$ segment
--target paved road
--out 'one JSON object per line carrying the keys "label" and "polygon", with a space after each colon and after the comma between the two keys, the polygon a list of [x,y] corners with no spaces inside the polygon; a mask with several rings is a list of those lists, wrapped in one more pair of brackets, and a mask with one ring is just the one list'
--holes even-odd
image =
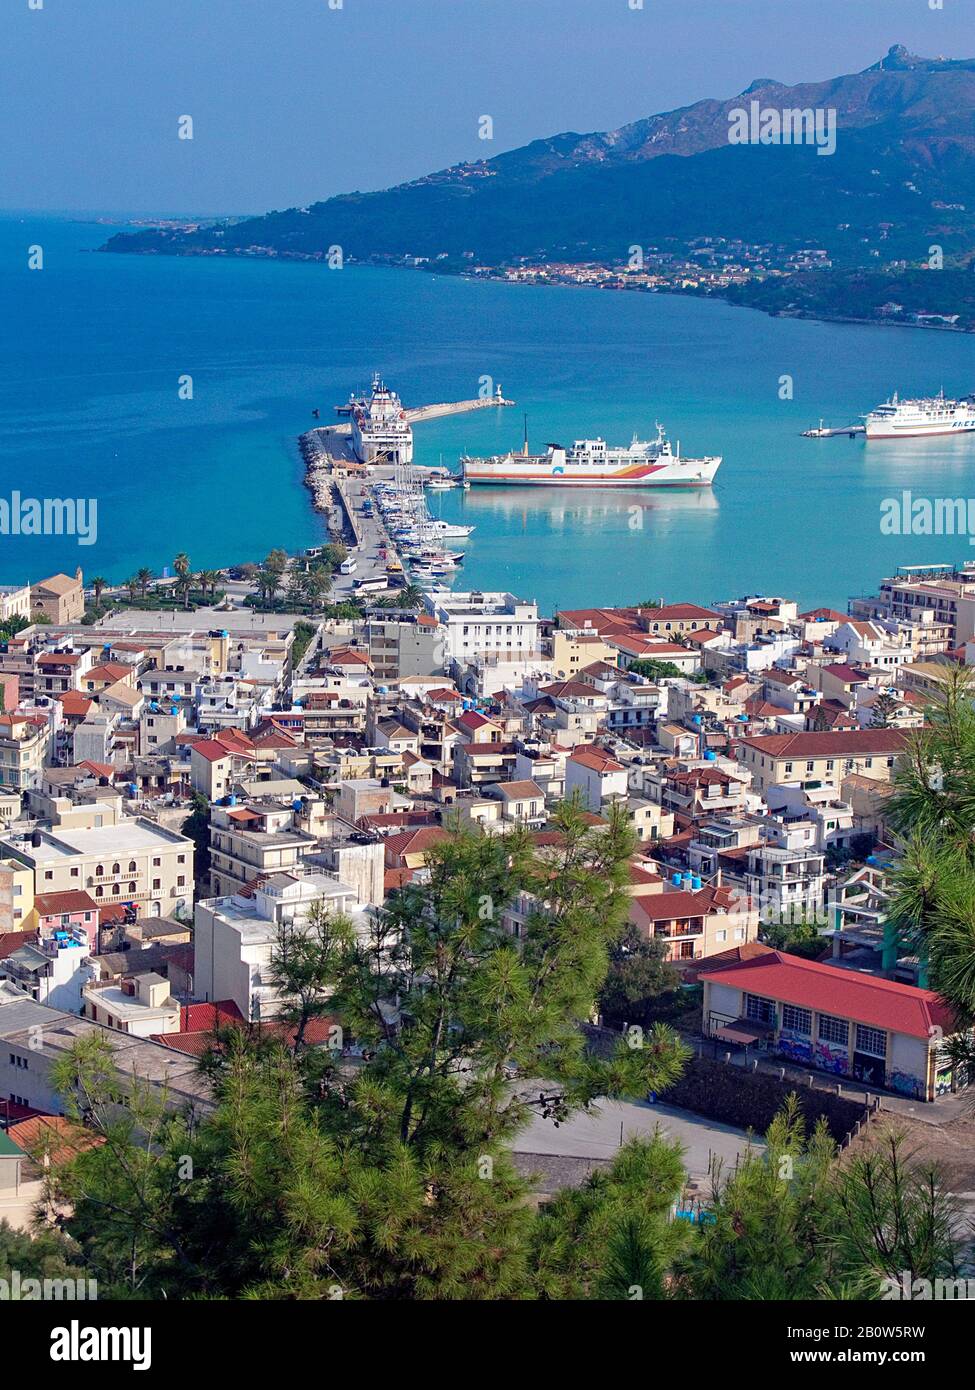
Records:
{"label": "paved road", "polygon": [[621,1124],[624,1140],[635,1136],[652,1134],[658,1126],[667,1136],[679,1140],[685,1150],[685,1165],[692,1178],[707,1178],[714,1158],[720,1158],[726,1171],[733,1169],[737,1157],[749,1148],[749,1138],[744,1132],[668,1105],[633,1102],[603,1101],[594,1115],[578,1114],[556,1128],[553,1121],[537,1119],[519,1135],[512,1147],[517,1152],[591,1158],[612,1159],[619,1149]]}

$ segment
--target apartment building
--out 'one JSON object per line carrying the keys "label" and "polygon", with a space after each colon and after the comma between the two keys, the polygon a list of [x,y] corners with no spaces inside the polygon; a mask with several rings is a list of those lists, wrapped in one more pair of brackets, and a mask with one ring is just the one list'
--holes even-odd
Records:
{"label": "apartment building", "polygon": [[282,1005],[271,972],[272,957],[281,940],[291,933],[306,930],[312,908],[319,903],[330,913],[346,915],[363,924],[365,920],[352,887],[323,875],[305,871],[276,873],[249,892],[224,894],[197,903],[195,910],[195,991],[204,1001],[233,1000],[244,1018],[253,1022],[274,1017]]}
{"label": "apartment building", "polygon": [[0,714],[0,789],[24,792],[40,787],[52,737],[51,725],[47,719],[38,715]]}
{"label": "apartment building", "polygon": [[492,657],[513,662],[541,656],[541,626],[536,604],[505,592],[461,592],[435,591],[424,596],[428,611],[443,628],[445,659],[463,666],[477,657]]}
{"label": "apartment building", "polygon": [[739,738],[735,742],[735,756],[752,775],[753,786],[762,792],[779,783],[795,783],[803,787],[832,786],[838,791],[844,777],[854,772],[880,781],[891,782],[898,758],[905,750],[908,735],[904,730],[889,728],[827,732],[809,732]]}
{"label": "apartment building", "polygon": [[133,904],[139,916],[168,916],[187,912],[192,909],[194,889],[193,871],[194,845],[190,839],[140,816],[93,828],[36,830],[29,841],[0,839],[0,852],[23,863],[33,870],[36,895],[81,889],[89,894],[99,906]]}

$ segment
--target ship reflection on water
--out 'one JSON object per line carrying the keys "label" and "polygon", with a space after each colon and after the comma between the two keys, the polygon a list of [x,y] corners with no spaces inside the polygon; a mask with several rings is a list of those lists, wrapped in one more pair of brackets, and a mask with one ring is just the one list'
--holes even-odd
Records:
{"label": "ship reflection on water", "polygon": [[464,514],[474,521],[478,513],[503,518],[509,525],[518,518],[526,528],[531,518],[545,517],[550,527],[559,528],[565,525],[622,524],[634,529],[652,529],[655,523],[675,519],[678,514],[695,513],[701,515],[719,511],[718,500],[711,488],[687,488],[635,489],[515,487],[474,487],[461,495]]}

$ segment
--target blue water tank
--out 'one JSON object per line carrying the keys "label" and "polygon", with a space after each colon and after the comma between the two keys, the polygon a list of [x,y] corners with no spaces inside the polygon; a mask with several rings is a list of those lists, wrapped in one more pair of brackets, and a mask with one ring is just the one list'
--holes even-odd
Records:
{"label": "blue water tank", "polygon": [[697,726],[701,726],[702,722],[701,714],[694,714],[692,717],[692,722]]}
{"label": "blue water tank", "polygon": [[716,761],[716,753],[712,750],[706,750],[704,754],[704,759],[707,761]]}
{"label": "blue water tank", "polygon": [[682,880],[682,876],[680,872],[674,872],[672,875],[672,885],[679,887]]}
{"label": "blue water tank", "polygon": [[292,809],[297,812],[301,811],[303,806],[303,802],[301,798],[295,798],[292,803]]}
{"label": "blue water tank", "polygon": [[135,798],[138,793],[138,786],[134,783],[129,783],[129,790],[130,798]]}
{"label": "blue water tank", "polygon": [[702,880],[700,876],[694,875],[692,879],[692,887],[694,891],[699,891],[702,887]]}
{"label": "blue water tank", "polygon": [[232,794],[226,798],[226,804],[231,807],[235,807],[237,804],[237,799],[236,795]]}

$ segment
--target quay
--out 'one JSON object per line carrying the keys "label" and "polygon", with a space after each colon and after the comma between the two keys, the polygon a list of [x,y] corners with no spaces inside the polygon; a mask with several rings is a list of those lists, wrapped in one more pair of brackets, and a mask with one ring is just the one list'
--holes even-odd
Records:
{"label": "quay", "polygon": [[808,438],[827,438],[843,436],[853,437],[865,434],[865,425],[859,424],[852,424],[841,427],[825,427],[821,420],[819,427],[806,430],[801,432],[801,437]]}

